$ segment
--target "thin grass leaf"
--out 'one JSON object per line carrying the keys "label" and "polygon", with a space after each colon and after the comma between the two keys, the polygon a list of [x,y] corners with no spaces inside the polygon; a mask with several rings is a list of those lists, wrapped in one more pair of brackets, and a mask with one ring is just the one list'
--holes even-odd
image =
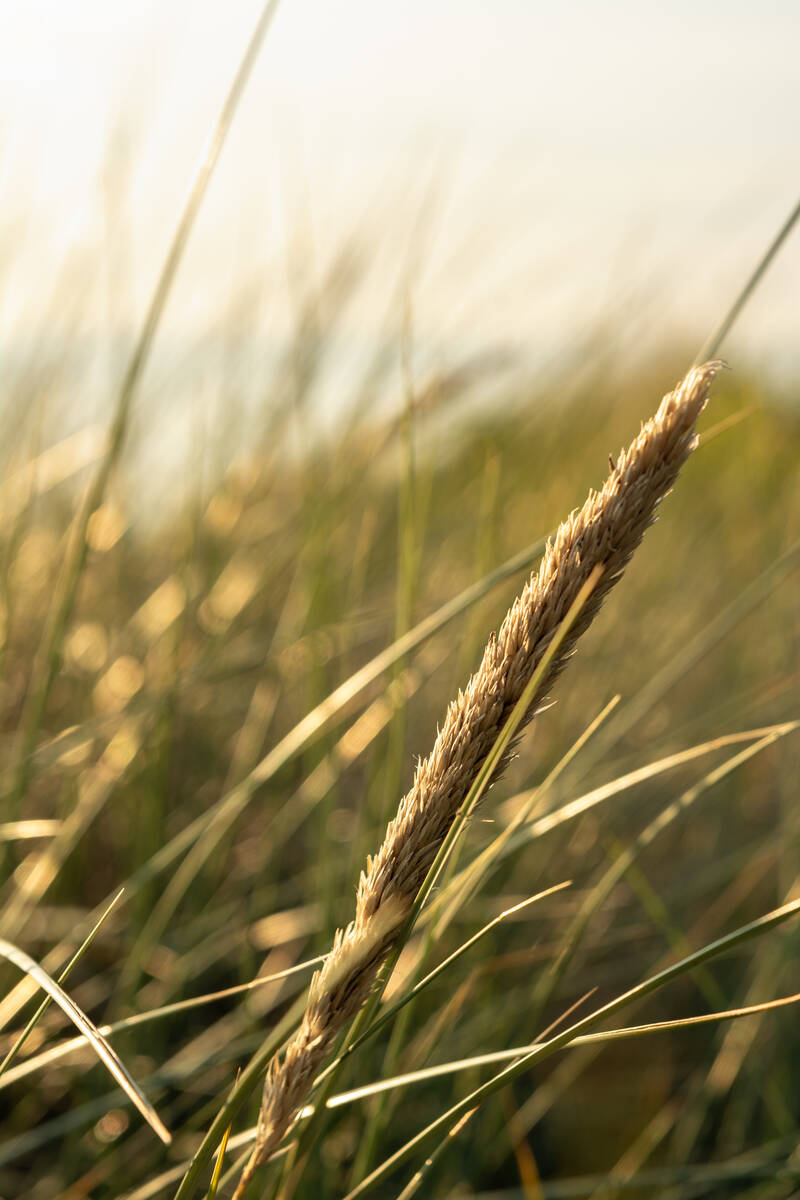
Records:
{"label": "thin grass leaf", "polygon": [[[383,1079],[331,1096],[326,1103],[331,1109],[367,1099],[374,1095],[484,1066],[513,1061],[530,1054],[540,1047],[547,1046],[548,1042],[540,1038],[536,1042],[504,1050],[464,1058],[402,1074],[391,1079]],[[736,1020],[789,1006],[800,1002],[800,992],[781,998],[695,1016],[617,1028],[578,1036],[570,1042],[570,1048],[593,1045],[702,1025]]]}
{"label": "thin grass leaf", "polygon": [[218,1190],[222,1173],[222,1169],[229,1140],[231,1131],[231,1125],[228,1125],[223,1136],[216,1159],[208,1193],[207,1200],[215,1200]]}
{"label": "thin grass leaf", "polygon": [[685,813],[698,798],[744,764],[783,737],[793,732],[800,726],[800,722],[791,722],[772,731],[758,741],[748,746],[709,772],[666,807],[642,830],[629,847],[616,857],[589,891],[565,934],[557,959],[543,975],[534,991],[533,1006],[536,1016],[542,1011],[572,959],[593,915],[643,851],[675,821]]}
{"label": "thin grass leaf", "polygon": [[[80,959],[111,912],[124,893],[124,889],[120,889],[101,915],[58,978],[57,984],[63,987],[72,969]],[[52,998],[48,995],[38,1008],[11,1047],[0,1065],[0,1081],[5,1074],[27,1039],[52,1002]]]}
{"label": "thin grass leaf", "polygon": [[425,1161],[420,1169],[416,1172],[398,1195],[396,1200],[411,1200],[417,1193],[429,1172],[445,1151],[467,1124],[477,1110],[473,1109],[466,1113],[459,1119],[433,1152]]}
{"label": "thin grass leaf", "polygon": [[501,861],[530,841],[535,840],[623,792],[715,751],[744,742],[752,742],[769,735],[787,730],[792,723],[782,723],[731,734],[723,735],[654,761],[616,778],[565,804],[520,829],[515,830],[511,838],[499,849],[497,861]]}
{"label": "thin grass leaf", "polygon": [[229,1124],[223,1136],[215,1163],[214,1169],[207,1196],[209,1200],[215,1200],[220,1182],[223,1164],[231,1129]]}
{"label": "thin grass leaf", "polygon": [[369,1038],[373,1036],[390,1021],[399,1012],[484,937],[509,917],[516,914],[535,903],[570,886],[572,881],[567,880],[552,886],[506,909],[476,932],[423,978],[417,982],[394,1003],[384,1010],[361,1036],[349,1049],[349,1053],[353,1053]]}
{"label": "thin grass leaf", "polygon": [[753,294],[764,275],[800,217],[800,201],[798,201],[748,278],[742,289],[728,311],[700,349],[695,364],[705,361],[707,358],[716,356],[734,323]]}
{"label": "thin grass leaf", "polygon": [[[272,984],[302,972],[309,971],[323,962],[325,956],[320,955],[279,972],[256,978],[245,983],[169,1004],[125,1018],[99,1028],[100,1034],[105,1037],[216,1002],[220,1000],[250,992],[268,984]],[[81,1035],[63,1042],[9,1069],[0,1080],[0,1090],[23,1078],[56,1062],[87,1046],[87,1038]]]}
{"label": "thin grass leaf", "polygon": [[62,988],[32,959],[23,951],[0,937],[0,953],[22,971],[32,977],[82,1032],[113,1077],[161,1140],[168,1145],[171,1141],[171,1135],[114,1050],[89,1019]]}
{"label": "thin grass leaf", "polygon": [[669,659],[626,704],[621,707],[594,745],[593,752],[584,757],[583,764],[584,771],[588,771],[654,708],[656,704],[746,617],[774,592],[800,565],[800,540],[797,540],[762,572],[692,638],[674,652]]}
{"label": "thin grass leaf", "polygon": [[551,640],[536,669],[527,683],[523,692],[475,779],[457,817],[454,821],[415,900],[411,913],[409,932],[426,902],[467,820],[471,816],[508,749],[547,673],[602,576],[603,568],[599,566],[593,569],[588,580],[582,587]]}
{"label": "thin grass leaf", "polygon": [[510,822],[458,877],[456,886],[450,887],[450,879],[442,889],[437,906],[445,907],[449,899],[449,906],[437,921],[436,936],[441,936],[459,910],[468,902],[469,898],[480,886],[482,881],[502,852],[504,847],[517,829],[527,823],[552,786],[618,704],[620,696],[616,694],[590,723],[551,770],[541,784],[523,798]]}

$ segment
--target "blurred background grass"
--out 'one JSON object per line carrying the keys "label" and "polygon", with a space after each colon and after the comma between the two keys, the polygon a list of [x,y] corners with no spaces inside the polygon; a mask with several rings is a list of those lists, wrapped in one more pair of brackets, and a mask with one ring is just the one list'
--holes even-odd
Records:
{"label": "blurred background grass", "polygon": [[[600,288],[607,257],[591,266],[589,297],[547,306],[547,275],[529,275],[553,326],[575,313],[558,337],[518,305],[509,327],[487,318],[516,274],[484,255],[486,236],[467,236],[438,296],[424,272],[453,240],[440,178],[319,232],[310,207],[287,202],[281,270],[236,272],[206,245],[178,289],[139,392],[121,463],[87,529],[87,557],[18,807],[15,767],[26,700],[79,498],[106,452],[105,428],[135,332],[125,245],[136,246],[123,155],[108,155],[102,250],[77,240],[59,275],[26,280],[39,305],[6,303],[2,515],[3,933],[56,973],[91,927],[93,911],[123,884],[127,893],[70,976],[69,992],[97,1023],[117,1020],[285,970],[324,951],[352,911],[354,886],[443,714],[526,575],[520,570],[383,673],[261,786],[235,791],[272,749],[356,670],[455,595],[548,532],[604,478],[608,464],[684,371],[751,264],[747,239],[736,244],[735,267],[687,316],[618,241],[619,278]],[[798,467],[797,346],[779,287],[784,260],[725,351],[735,369],[719,381],[701,427],[701,446],[556,694],[468,835],[470,853],[483,847],[616,695],[618,705],[541,800],[544,812],[669,754],[798,718]],[[517,848],[447,931],[440,957],[513,902],[567,878],[573,886],[506,922],[418,1002],[395,1072],[526,1043],[594,987],[600,1001],[792,895],[798,878],[797,741],[789,734],[711,787],[602,895],[592,892],[656,814],[742,747],[724,743]],[[522,1196],[793,1196],[797,1178],[797,1022],[792,1011],[580,1050],[537,1068],[479,1113],[423,1185],[423,1194]],[[176,1136],[168,1151],[126,1106],[88,1050],[26,1068],[70,1031],[61,1013],[49,1011],[2,1082],[5,1139],[0,1151],[2,1196],[126,1196],[191,1154],[237,1072],[307,976],[302,974],[122,1031],[112,1041]],[[666,1019],[763,1000],[797,989],[796,931],[753,944],[649,1001],[638,1020]],[[378,1120],[382,1158],[483,1078],[474,1070],[401,1091]],[[339,1109],[301,1194],[341,1196],[375,1101]],[[3,1049],[34,1006],[4,969]],[[387,1043],[378,1039],[347,1072],[345,1086],[381,1077]],[[566,224],[557,237],[550,278],[586,272],[586,253],[565,254]],[[444,317],[458,279],[467,280],[474,318],[454,330]],[[572,927],[581,930],[562,976],[547,975]],[[697,280],[698,248],[691,240],[672,277]],[[7,239],[11,281],[38,226],[32,216],[20,251]],[[774,228],[765,204],[748,230],[758,248]],[[208,823],[230,793],[243,801],[229,823]],[[512,227],[496,209],[490,242]],[[786,15],[776,10],[770,36],[780,43]],[[198,265],[206,294],[194,305]]]}

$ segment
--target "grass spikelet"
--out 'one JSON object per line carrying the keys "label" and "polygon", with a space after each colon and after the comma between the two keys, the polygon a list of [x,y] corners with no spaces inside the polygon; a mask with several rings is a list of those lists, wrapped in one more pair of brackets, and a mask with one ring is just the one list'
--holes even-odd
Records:
{"label": "grass spikelet", "polygon": [[544,675],[528,707],[526,720],[530,720],[564,667],[579,637],[588,627],[655,518],[657,506],[671,488],[696,443],[695,424],[722,363],[715,361],[693,368],[676,389],[664,397],[658,409],[626,450],[621,452],[600,492],[591,492],[582,508],[565,519],[546,549],[540,565],[509,610],[498,633],[490,637],[479,668],[449,707],[431,754],[418,765],[413,784],[388,827],[383,844],[360,878],[354,921],[337,934],[332,951],[311,985],[304,1018],[284,1053],[272,1061],[265,1082],[256,1143],[234,1196],[241,1197],[257,1166],[270,1157],[293,1122],[340,1034],[366,1001],[381,966],[394,946],[429,870],[476,777],[561,624],[592,575],[600,567],[602,574]]}

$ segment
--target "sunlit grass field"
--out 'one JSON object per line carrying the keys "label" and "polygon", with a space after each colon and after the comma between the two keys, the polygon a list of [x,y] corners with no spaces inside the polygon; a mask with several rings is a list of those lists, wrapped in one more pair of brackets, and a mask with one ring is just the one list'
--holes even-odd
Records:
{"label": "sunlit grass field", "polygon": [[[247,451],[221,455],[226,429],[207,430],[203,473],[176,476],[174,503],[148,519],[125,471],[114,473],[87,528],[77,592],[51,662],[42,665],[78,499],[105,452],[101,444],[53,446],[33,401],[3,448],[2,705],[4,768],[2,934],[57,978],[121,887],[124,891],[63,984],[96,1025],[115,1025],[109,1041],[174,1137],[164,1148],[87,1045],[58,1053],[76,1029],[53,1004],[2,1072],[1,1196],[170,1196],[238,1073],[277,1025],[352,912],[356,882],[455,694],[541,553],[542,539],[604,479],[612,460],[687,368],[695,349],[666,344],[660,361],[632,367],[621,353],[586,353],[542,376],[495,374],[472,361],[416,377],[401,344],[403,391],[391,413],[376,403],[380,371],[357,382],[340,418],[317,431],[309,385],[325,363],[324,327],[311,346],[303,328],[269,380]],[[279,1160],[261,1169],[252,1194],[337,1198],[507,1062],[470,1064],[466,1059],[525,1046],[798,896],[798,610],[800,422],[793,389],[738,361],[714,386],[699,445],[639,551],[501,781],[494,784],[458,848],[458,870],[493,843],[528,800],[531,813],[445,928],[422,920],[385,993],[386,1006],[497,916],[553,885],[569,885],[503,918],[344,1063],[335,1093],[448,1062],[459,1066],[315,1116],[314,1147],[299,1178]],[[373,1195],[397,1197],[419,1169],[418,1196],[567,1197],[792,1197],[798,1185],[797,1016],[791,1008],[560,1049],[490,1096],[452,1140],[440,1134],[375,1186]],[[797,992],[797,926],[790,921],[685,972],[597,1028],[668,1022],[755,1005]],[[2,1053],[8,1052],[41,998],[11,965],[3,965]],[[218,1194],[228,1191],[258,1111],[259,1087],[234,1121]],[[43,672],[48,681],[40,712],[30,698]],[[446,880],[431,899],[434,918],[448,894]]]}

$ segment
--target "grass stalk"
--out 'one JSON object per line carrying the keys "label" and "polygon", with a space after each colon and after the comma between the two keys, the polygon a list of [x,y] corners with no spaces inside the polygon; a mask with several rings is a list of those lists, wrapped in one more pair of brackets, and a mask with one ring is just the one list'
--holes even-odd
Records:
{"label": "grass stalk", "polygon": [[[507,615],[498,635],[491,637],[479,669],[451,706],[432,753],[418,768],[411,791],[404,797],[376,857],[368,861],[359,886],[355,921],[337,935],[330,955],[312,983],[302,1024],[282,1056],[271,1063],[264,1086],[258,1134],[251,1159],[234,1194],[241,1198],[257,1167],[269,1158],[294,1120],[340,1033],[366,1004],[381,969],[393,953],[399,938],[415,917],[438,873],[432,868],[465,817],[465,800],[519,703],[526,703],[519,730],[530,720],[566,664],[568,656],[601,607],[604,597],[619,579],[696,442],[695,425],[720,364],[711,363],[694,370],[670,393],[630,447],[621,453],[600,493],[591,493],[582,510],[568,518],[559,529],[540,566]],[[568,616],[575,620],[543,678],[528,695],[531,679]],[[489,778],[507,762],[507,750],[489,768]]]}

